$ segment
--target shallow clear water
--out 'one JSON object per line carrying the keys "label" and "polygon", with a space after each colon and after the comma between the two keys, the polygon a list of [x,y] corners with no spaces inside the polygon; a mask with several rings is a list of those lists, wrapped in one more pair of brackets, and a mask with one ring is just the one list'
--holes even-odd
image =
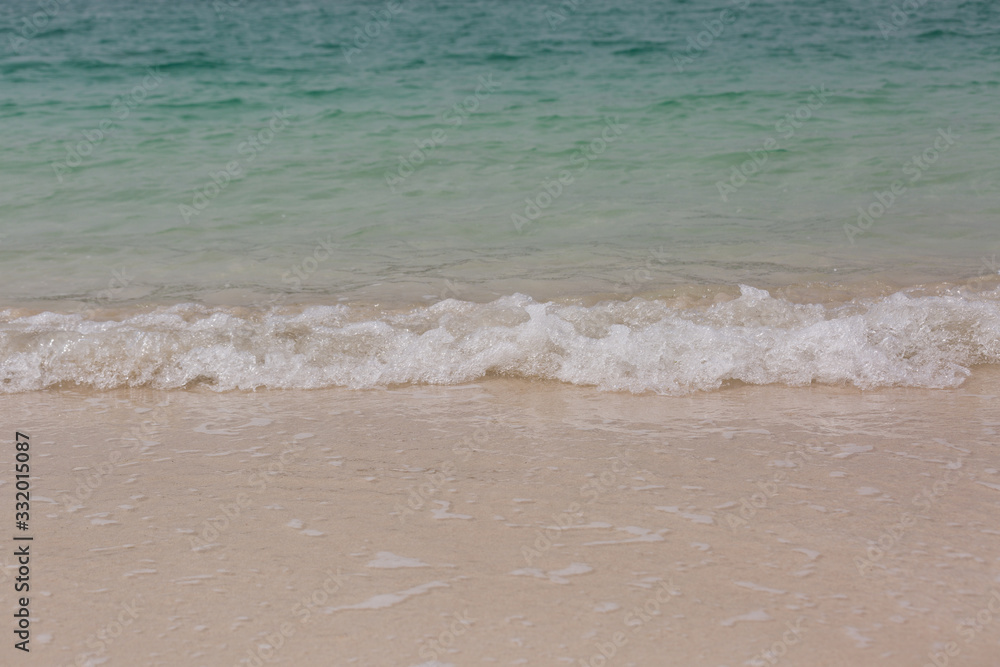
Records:
{"label": "shallow clear water", "polygon": [[[988,0],[929,4],[893,16],[893,3],[843,2],[596,3],[462,2],[150,2],[55,0],[0,6],[0,121],[0,275],[3,304],[94,320],[135,317],[156,305],[195,302],[230,313],[238,305],[266,312],[276,304],[344,305],[362,320],[371,303],[413,312],[447,298],[484,303],[522,293],[540,301],[575,299],[590,307],[605,299],[698,297],[738,296],[738,283],[770,290],[804,290],[795,301],[842,302],[922,284],[996,275],[1000,208],[1000,7]],[[26,311],[11,310],[2,317],[6,363],[27,349],[12,341]],[[859,206],[873,215],[858,226]]]}

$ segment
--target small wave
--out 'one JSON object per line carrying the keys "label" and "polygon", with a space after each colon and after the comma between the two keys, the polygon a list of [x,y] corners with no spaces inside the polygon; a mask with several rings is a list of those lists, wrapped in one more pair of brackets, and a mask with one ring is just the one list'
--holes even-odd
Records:
{"label": "small wave", "polygon": [[450,300],[404,312],[378,313],[351,306],[313,306],[298,312],[216,308],[186,304],[114,320],[97,320],[77,314],[44,313],[30,316],[0,313],[0,392],[34,391],[66,382],[103,389],[134,385],[170,389],[202,384],[217,391],[265,388],[304,389],[337,386],[358,389],[416,383],[457,385],[489,376],[547,379],[617,391],[677,394],[716,389],[733,380],[753,384],[850,384],[864,389],[889,386],[941,388],[961,385],[973,365],[1000,363],[1000,294],[921,296],[905,293],[833,307],[793,303],[752,287],[742,286],[739,298],[702,308],[677,308],[659,300],[610,301],[589,307],[537,302],[519,293],[485,304]]}
{"label": "small wave", "polygon": [[628,56],[641,56],[649,54],[658,54],[670,51],[670,44],[666,42],[646,42],[639,45],[613,51],[613,55]]}

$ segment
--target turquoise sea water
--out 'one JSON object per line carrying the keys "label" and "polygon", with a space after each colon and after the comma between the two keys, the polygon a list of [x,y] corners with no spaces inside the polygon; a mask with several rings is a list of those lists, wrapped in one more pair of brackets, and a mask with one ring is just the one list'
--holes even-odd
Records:
{"label": "turquoise sea water", "polygon": [[[215,387],[373,385],[415,381],[462,382],[491,373],[546,377],[619,389],[673,391],[720,386],[724,381],[948,385],[968,367],[999,360],[996,288],[1000,200],[1000,5],[984,0],[941,2],[593,2],[333,2],[53,0],[0,4],[0,300],[3,307],[0,367],[8,389],[30,389],[68,381],[103,386],[207,382]],[[892,290],[973,279],[971,286],[894,297]],[[834,370],[823,356],[839,340],[855,365]]]}

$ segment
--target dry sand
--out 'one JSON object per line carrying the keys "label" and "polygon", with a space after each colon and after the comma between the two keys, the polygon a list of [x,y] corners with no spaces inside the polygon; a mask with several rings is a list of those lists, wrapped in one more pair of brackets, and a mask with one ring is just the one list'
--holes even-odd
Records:
{"label": "dry sand", "polygon": [[[4,427],[32,436],[31,653],[13,649],[14,547],[3,549],[0,589],[7,620],[0,663],[34,665],[584,665],[926,665],[1000,665],[1000,371],[979,368],[965,386],[954,390],[740,387],[680,398],[605,393],[559,384],[497,379],[467,386],[245,393],[56,390],[0,398]],[[13,442],[1,451],[3,516],[13,525]]]}

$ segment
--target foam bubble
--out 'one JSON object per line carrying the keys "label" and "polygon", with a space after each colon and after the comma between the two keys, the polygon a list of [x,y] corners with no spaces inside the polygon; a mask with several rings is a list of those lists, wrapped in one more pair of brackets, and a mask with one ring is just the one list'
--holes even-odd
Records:
{"label": "foam bubble", "polygon": [[732,380],[755,384],[851,384],[864,389],[886,386],[953,387],[963,383],[973,365],[1000,363],[1000,301],[997,294],[917,296],[903,292],[835,307],[793,303],[745,285],[737,299],[701,308],[675,308],[663,301],[636,299],[626,302],[605,302],[589,307],[537,302],[519,293],[485,304],[450,300],[400,313],[383,313],[344,306],[314,306],[297,313],[218,308],[187,304],[113,320],[89,319],[78,314],[45,313],[22,317],[0,312],[0,392],[39,390],[62,382],[105,389],[142,385],[165,389],[201,384],[218,391],[259,388],[375,387],[414,383],[460,384],[492,375],[556,380],[608,390],[673,394],[715,389]]}

